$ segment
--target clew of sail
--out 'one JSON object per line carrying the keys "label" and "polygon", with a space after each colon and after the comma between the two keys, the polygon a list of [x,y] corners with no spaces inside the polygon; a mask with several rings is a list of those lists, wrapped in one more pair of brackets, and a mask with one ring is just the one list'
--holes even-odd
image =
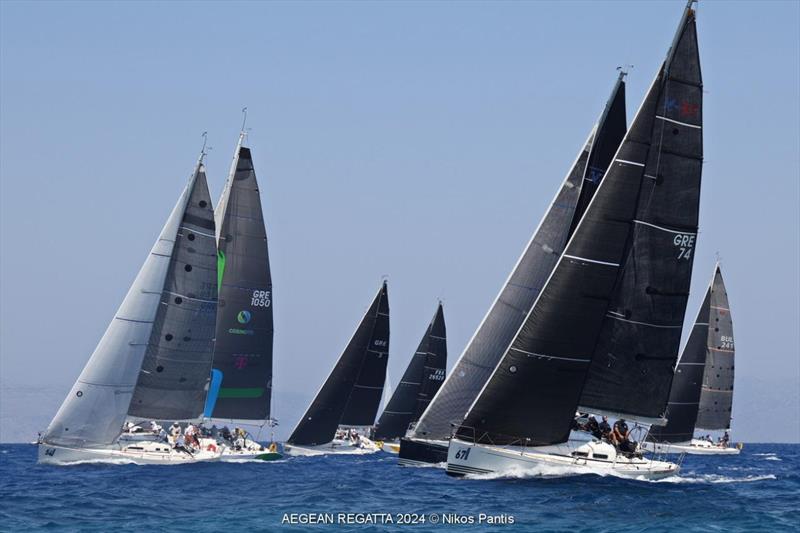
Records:
{"label": "clew of sail", "polygon": [[377,423],[374,438],[380,440],[394,440],[404,436],[410,425],[419,418],[443,382],[446,369],[447,350],[446,345],[446,329],[442,304],[438,303],[437,310],[393,394]]}
{"label": "clew of sail", "polygon": [[44,434],[44,442],[58,445],[78,447],[105,446],[112,444],[119,435],[129,410],[159,309],[162,305],[167,278],[173,261],[173,256],[190,199],[195,196],[196,190],[206,188],[202,159],[197,165],[190,179],[118,310],[81,373]]}
{"label": "clew of sail", "polygon": [[601,116],[575,160],[555,197],[503,287],[451,372],[409,436],[430,439],[446,439],[450,437],[453,425],[460,422],[488,379],[528,313],[562,252],[571,232],[573,221],[579,220],[601,180],[626,130],[625,95],[624,74],[620,74]]}

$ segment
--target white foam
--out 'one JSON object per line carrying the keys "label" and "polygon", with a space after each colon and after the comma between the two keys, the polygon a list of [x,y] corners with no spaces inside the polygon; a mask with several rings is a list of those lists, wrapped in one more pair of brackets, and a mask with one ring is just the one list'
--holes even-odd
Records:
{"label": "white foam", "polygon": [[688,483],[686,484],[699,483],[717,484],[726,483],[740,483],[753,482],[777,479],[775,475],[759,475],[747,476],[740,478],[711,474],[697,476],[672,476],[658,480],[645,480],[656,483]]}
{"label": "white foam", "polygon": [[537,465],[537,466],[526,468],[516,466],[502,471],[479,474],[468,474],[464,477],[468,479],[488,480],[501,479],[553,478],[578,476],[581,475],[597,475],[603,477],[607,475],[614,475],[611,471],[607,472],[603,472],[591,471],[584,468],[568,466],[546,465]]}

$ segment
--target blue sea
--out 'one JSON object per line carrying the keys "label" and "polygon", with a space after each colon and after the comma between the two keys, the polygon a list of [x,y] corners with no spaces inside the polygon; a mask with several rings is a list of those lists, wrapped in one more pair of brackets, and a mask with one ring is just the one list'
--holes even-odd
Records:
{"label": "blue sea", "polygon": [[[549,478],[525,474],[487,479],[449,478],[441,468],[398,468],[395,456],[387,454],[290,458],[278,462],[214,463],[174,466],[149,466],[89,464],[59,467],[36,465],[36,447],[23,444],[1,444],[0,449],[0,531],[34,530],[119,532],[134,531],[296,531],[398,531],[421,532],[448,530],[513,531],[694,531],[798,531],[800,527],[800,445],[751,444],[737,457],[686,456],[681,475],[657,482],[635,481],[589,475]],[[327,520],[329,516],[334,523],[311,525],[297,522]]]}

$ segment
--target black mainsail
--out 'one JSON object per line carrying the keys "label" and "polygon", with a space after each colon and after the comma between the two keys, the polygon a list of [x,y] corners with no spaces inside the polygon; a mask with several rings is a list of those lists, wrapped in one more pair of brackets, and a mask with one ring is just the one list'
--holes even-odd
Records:
{"label": "black mainsail", "polygon": [[389,312],[387,283],[384,281],[373,301],[327,379],[294,430],[287,442],[296,445],[321,445],[332,441],[339,425],[358,426],[371,426],[374,422],[384,386],[389,347]]}
{"label": "black mainsail", "polygon": [[708,350],[705,364],[703,381],[696,427],[709,430],[730,430],[734,377],[734,358],[735,352],[732,320],[727,293],[719,265],[717,265],[710,290]]}
{"label": "black mainsail", "polygon": [[573,222],[579,220],[592,197],[626,131],[625,90],[624,73],[620,73],[601,116],[578,155],[557,194],[493,304],[451,372],[412,432],[413,437],[433,439],[446,439],[450,437],[453,423],[459,423],[479,393],[524,320],[556,263],[571,233]]}
{"label": "black mainsail", "polygon": [[273,298],[267,238],[259,190],[250,149],[241,145],[245,137],[243,132],[237,144],[230,174],[217,207],[218,247],[217,251],[219,300],[213,368],[222,379],[210,416],[215,418],[242,420],[257,422],[269,419],[272,382],[273,356]]}
{"label": "black mainsail", "polygon": [[217,271],[214,215],[202,161],[196,168],[189,195],[175,239],[160,300],[128,412],[129,417],[162,420],[196,419],[202,416],[208,388],[213,352],[214,325],[216,320],[217,304],[216,280]]}
{"label": "black mainsail", "polygon": [[698,223],[703,148],[702,131],[702,83],[694,12],[687,8],[665,63],[645,101],[637,128],[631,130],[619,158],[642,172],[636,188],[636,207],[613,293],[580,400],[580,409],[654,422],[664,416],[676,361],[689,293]]}
{"label": "black mainsail", "polygon": [[[619,324],[636,326],[639,321],[654,325],[670,324],[659,321],[674,316],[683,316],[696,232],[702,150],[700,118],[701,85],[697,52],[694,11],[687,6],[672,47],[594,197],[528,315],[456,433],[461,437],[478,443],[544,445],[566,442],[574,415],[609,313],[621,313]],[[632,361],[646,373],[635,378],[662,389],[666,381],[665,406],[677,346],[655,347],[648,336],[644,346],[633,345]],[[667,380],[650,379],[646,372],[662,363],[662,357],[671,369]],[[640,274],[639,291],[625,291],[634,301],[619,301],[620,285],[634,284]],[[627,330],[616,326],[612,329],[625,351],[632,342]],[[640,383],[618,382],[619,394],[636,393]],[[606,367],[618,374],[629,360],[625,359]],[[658,337],[663,342],[672,342],[672,336]],[[609,365],[608,357],[600,359],[602,364]],[[597,405],[606,399],[597,396]]]}
{"label": "black mainsail", "polygon": [[692,439],[697,417],[706,360],[706,356],[709,337],[709,312],[711,289],[709,286],[692,328],[689,338],[676,368],[666,412],[667,424],[663,426],[652,425],[649,434],[649,440],[657,442],[686,442]]}
{"label": "black mainsail", "polygon": [[405,435],[410,425],[418,420],[444,381],[447,360],[446,329],[442,304],[440,302],[433,318],[391,398],[376,425],[374,437],[379,440],[395,440]]}

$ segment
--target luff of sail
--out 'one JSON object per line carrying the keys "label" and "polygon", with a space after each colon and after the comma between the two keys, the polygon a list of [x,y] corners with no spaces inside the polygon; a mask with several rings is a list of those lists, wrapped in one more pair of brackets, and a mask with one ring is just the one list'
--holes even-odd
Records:
{"label": "luff of sail", "polygon": [[710,286],[706,292],[686,345],[676,368],[666,412],[667,424],[663,426],[652,426],[649,433],[649,439],[655,442],[669,442],[674,443],[691,441],[697,418],[706,357],[709,331]]}
{"label": "luff of sail", "polygon": [[126,418],[159,307],[177,236],[189,199],[192,195],[202,162],[199,162],[188,184],[183,191],[123,301],[83,370],[45,432],[43,439],[46,443],[75,447],[106,446],[112,444],[120,434]]}
{"label": "luff of sail", "polygon": [[389,346],[389,312],[387,283],[384,281],[341,356],[309,407],[298,423],[287,442],[296,445],[321,445],[333,440],[336,430],[340,424],[365,425],[372,425],[378,408],[385,378],[385,360],[383,364],[383,377],[379,379],[380,385],[376,385],[366,394],[359,394],[359,398],[365,403],[360,414],[364,420],[358,420],[359,424],[344,419],[345,409],[352,401],[356,386],[364,375],[361,371],[368,362],[372,371],[377,365],[371,359],[380,358],[387,359]]}
{"label": "luff of sail", "polygon": [[196,419],[202,416],[208,388],[213,352],[217,304],[216,284],[217,270],[214,215],[206,178],[204,166],[200,164],[177,232],[161,297],[128,413],[130,417],[160,420]]}
{"label": "luff of sail", "polygon": [[447,353],[446,340],[446,329],[442,304],[438,303],[436,312],[393,394],[376,425],[374,438],[380,440],[393,440],[404,436],[410,425],[419,418],[441,385],[445,377]]}
{"label": "luff of sail", "polygon": [[217,418],[253,421],[263,421],[270,417],[273,359],[273,297],[267,238],[259,190],[250,149],[242,146],[244,136],[240,135],[230,173],[217,208],[219,306],[217,318],[213,369],[221,374],[221,384],[210,416]]}
{"label": "luff of sail", "polygon": [[557,261],[569,237],[573,220],[579,220],[601,179],[626,131],[625,92],[624,74],[620,73],[600,118],[578,154],[554,199],[494,302],[445,381],[410,435],[417,438],[446,439],[450,437],[453,425],[460,422],[486,382],[525,318]]}
{"label": "luff of sail", "polygon": [[[661,192],[681,195],[683,180],[672,176],[670,180],[648,172],[660,157],[673,156],[665,149],[650,150],[656,122],[664,126],[673,122],[672,114],[663,115],[662,85],[673,81],[672,77],[691,74],[693,70],[681,53],[671,53],[649,91],[602,182],[530,312],[459,428],[457,436],[480,443],[542,445],[566,442],[608,309],[615,292],[631,238],[639,242],[632,259],[639,261],[689,262],[677,253],[666,257],[652,252],[672,244],[675,235],[667,225],[673,220],[640,219],[643,201],[651,215],[660,215],[659,204],[673,200]],[[679,38],[689,29],[694,34],[694,12],[687,8],[678,31]],[[678,134],[699,135],[695,124],[681,123]],[[699,160],[690,159],[691,174],[699,181]],[[693,84],[684,96],[699,96]],[[692,200],[694,187],[692,183],[687,202]],[[669,290],[665,284],[655,289]],[[663,187],[662,191],[652,192],[655,187]],[[664,266],[669,273],[675,267]]]}
{"label": "luff of sail", "polygon": [[678,29],[667,60],[645,102],[645,110],[636,129],[632,128],[626,141],[628,148],[617,157],[640,169],[642,177],[637,194],[636,210],[617,281],[580,401],[580,409],[649,421],[663,417],[670,392],[673,371],[679,352],[680,339],[689,292],[698,226],[703,147],[702,142],[702,85],[694,11],[687,7]]}
{"label": "luff of sail", "polygon": [[719,265],[717,265],[710,291],[708,345],[699,410],[696,427],[709,430],[730,430],[734,377],[734,361],[735,351],[732,320],[727,293]]}

